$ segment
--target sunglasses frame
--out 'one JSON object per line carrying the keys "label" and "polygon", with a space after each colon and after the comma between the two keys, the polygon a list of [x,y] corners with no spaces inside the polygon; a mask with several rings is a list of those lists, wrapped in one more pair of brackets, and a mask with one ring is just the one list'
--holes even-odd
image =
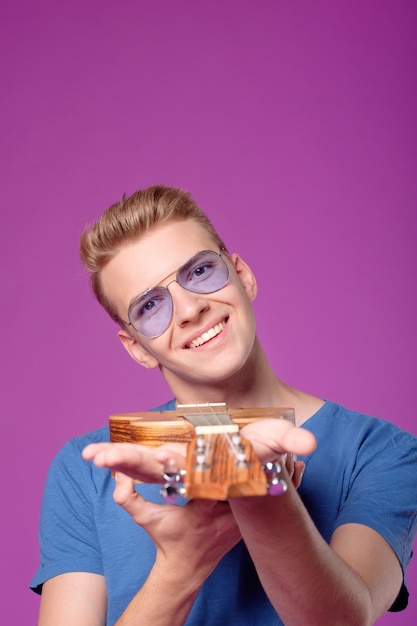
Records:
{"label": "sunglasses frame", "polygon": [[[173,282],[177,282],[182,288],[191,293],[203,294],[208,294],[215,293],[225,287],[229,281],[230,275],[229,268],[222,254],[226,249],[221,247],[220,252],[208,249],[199,251],[190,257],[175,270],[160,281],[134,298],[129,305],[128,314],[128,322],[114,315],[115,320],[122,323],[127,326],[130,326],[139,334],[150,339],[156,338],[162,335],[169,327],[172,321],[174,309],[174,302],[171,294],[168,288]],[[166,326],[162,331],[154,335],[149,335],[142,332],[136,328],[135,324],[131,320],[131,313],[132,309],[137,302],[156,288],[164,289],[168,293],[171,300],[171,313]],[[184,286],[178,280],[178,276],[183,269],[198,256],[206,253],[212,253],[219,257],[226,271],[226,279],[222,286],[210,291],[195,291]],[[176,276],[165,286],[161,286],[162,283],[173,274]]]}

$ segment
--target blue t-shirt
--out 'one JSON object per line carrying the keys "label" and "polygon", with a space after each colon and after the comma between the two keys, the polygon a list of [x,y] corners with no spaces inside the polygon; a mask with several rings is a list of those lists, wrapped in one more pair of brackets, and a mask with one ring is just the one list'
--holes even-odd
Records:
{"label": "blue t-shirt", "polygon": [[[363,524],[377,531],[393,548],[405,573],[412,555],[412,545],[417,529],[417,438],[388,422],[348,410],[327,400],[322,408],[302,425],[316,436],[318,443],[317,451],[305,459],[306,467],[299,493],[319,531],[328,543],[337,526],[348,523]],[[43,582],[61,573],[82,571],[105,575],[108,598],[107,626],[114,624],[148,576],[155,557],[155,546],[150,538],[113,499],[114,481],[110,472],[82,459],[81,452],[88,443],[109,441],[109,428],[105,427],[86,435],[72,439],[60,450],[51,465],[47,478],[41,512],[40,537],[41,555],[39,568],[31,583],[32,588],[40,594]],[[254,626],[278,626],[283,625],[264,592],[244,544],[240,542],[222,560],[200,590],[186,622],[186,626]],[[162,503],[158,485],[137,485],[137,489],[149,500]],[[407,592],[404,584],[393,610],[401,610],[407,605]],[[176,406],[172,400],[158,409],[169,410]]]}

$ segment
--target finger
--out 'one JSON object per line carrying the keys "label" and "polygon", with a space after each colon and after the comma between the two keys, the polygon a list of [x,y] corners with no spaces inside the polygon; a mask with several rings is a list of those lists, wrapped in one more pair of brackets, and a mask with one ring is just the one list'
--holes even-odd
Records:
{"label": "finger", "polygon": [[82,454],[84,459],[93,461],[96,466],[103,467],[126,474],[134,479],[149,482],[161,482],[161,473],[163,469],[163,464],[155,458],[152,449],[134,444],[124,443],[117,444],[107,443],[101,444],[91,444],[84,449]]}
{"label": "finger", "polygon": [[185,457],[182,453],[185,447],[172,444],[171,446],[151,447],[139,444],[125,443],[100,443],[98,444],[91,444],[85,448],[82,453],[83,458],[87,460],[92,460],[98,467],[106,467],[116,471],[118,470],[140,480],[144,480],[143,476],[159,481],[162,470],[169,461],[181,470],[185,465]]}
{"label": "finger", "polygon": [[305,468],[305,463],[301,461],[296,461],[294,464],[294,471],[292,477],[292,482],[295,488],[297,489],[300,487]]}
{"label": "finger", "polygon": [[134,486],[134,482],[129,476],[125,475],[118,471],[115,475],[115,488],[113,494],[113,498],[116,503],[126,510],[130,508],[131,505],[129,504],[138,499],[139,495],[136,491]]}
{"label": "finger", "polygon": [[295,464],[295,460],[296,458],[294,454],[290,453],[287,453],[281,457],[285,463],[285,467],[287,471],[289,477],[292,478],[293,476]]}
{"label": "finger", "polygon": [[194,530],[199,528],[206,529],[208,521],[212,525],[211,530],[212,535],[217,532],[224,532],[227,528],[231,534],[232,539],[235,544],[241,537],[240,533],[228,502],[224,501],[207,500],[203,499],[196,499],[188,502],[183,508],[193,511],[192,526]]}
{"label": "finger", "polygon": [[135,489],[133,480],[128,476],[120,472],[116,472],[116,485],[113,494],[114,501],[129,514],[138,525],[145,526],[154,520],[156,516],[160,513],[161,506],[147,501]]}
{"label": "finger", "polygon": [[269,460],[271,452],[280,454],[289,453],[305,455],[303,454],[309,454],[315,450],[316,446],[316,440],[313,434],[302,428],[294,426],[291,422],[284,420],[265,419],[249,424],[242,428],[242,435],[250,441],[258,457],[264,461]]}
{"label": "finger", "polygon": [[278,446],[283,446],[284,449],[295,454],[306,455],[311,453],[317,448],[317,441],[313,434],[309,431],[301,427],[293,426],[281,435],[281,434],[276,437],[275,442]]}
{"label": "finger", "polygon": [[175,466],[179,469],[184,469],[186,464],[185,462],[186,458],[186,445],[172,443],[168,446],[165,445],[154,449],[154,458],[161,463],[166,467],[168,465]]}

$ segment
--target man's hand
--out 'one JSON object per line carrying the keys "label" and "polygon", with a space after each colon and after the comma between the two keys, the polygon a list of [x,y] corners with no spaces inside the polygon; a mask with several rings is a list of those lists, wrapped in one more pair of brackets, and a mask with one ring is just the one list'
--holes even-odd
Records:
{"label": "man's hand", "polygon": [[133,480],[119,472],[116,476],[116,486],[113,500],[129,513],[135,522],[146,530],[156,545],[158,559],[166,560],[170,568],[181,569],[178,574],[181,578],[186,573],[201,576],[201,584],[222,558],[240,539],[239,531],[227,503],[210,500],[191,500],[183,506],[168,504],[160,505],[147,501],[135,490]]}
{"label": "man's hand", "polygon": [[282,454],[305,455],[312,453],[316,447],[316,440],[313,434],[308,430],[294,426],[289,420],[271,418],[252,422],[241,429],[242,436],[249,440],[257,456],[262,463],[276,460]]}
{"label": "man's hand", "polygon": [[241,429],[242,434],[251,444],[257,456],[262,463],[273,462],[282,459],[289,477],[296,490],[300,486],[305,466],[304,462],[296,460],[296,454],[306,455],[312,453],[316,447],[316,439],[309,431],[296,427],[288,420],[266,419],[250,423]]}
{"label": "man's hand", "polygon": [[162,472],[169,463],[175,464],[180,469],[185,468],[185,459],[186,447],[182,444],[171,443],[156,447],[152,447],[134,443],[99,443],[88,445],[82,452],[83,459],[93,461],[96,466],[105,468],[125,474],[136,480],[147,483],[162,483]]}

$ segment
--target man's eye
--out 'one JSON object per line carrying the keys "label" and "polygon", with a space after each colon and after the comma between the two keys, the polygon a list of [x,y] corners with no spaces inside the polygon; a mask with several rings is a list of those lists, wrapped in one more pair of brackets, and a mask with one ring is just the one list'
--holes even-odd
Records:
{"label": "man's eye", "polygon": [[154,297],[146,299],[137,303],[134,309],[137,318],[144,317],[157,314],[161,307],[163,307],[166,300],[163,296],[159,297],[155,295]]}
{"label": "man's eye", "polygon": [[156,305],[156,304],[155,300],[148,300],[141,308],[142,312],[147,312],[152,311],[152,310]]}
{"label": "man's eye", "polygon": [[194,269],[192,275],[192,279],[195,278],[200,278],[207,272],[208,268],[208,266],[206,265],[201,265]]}

